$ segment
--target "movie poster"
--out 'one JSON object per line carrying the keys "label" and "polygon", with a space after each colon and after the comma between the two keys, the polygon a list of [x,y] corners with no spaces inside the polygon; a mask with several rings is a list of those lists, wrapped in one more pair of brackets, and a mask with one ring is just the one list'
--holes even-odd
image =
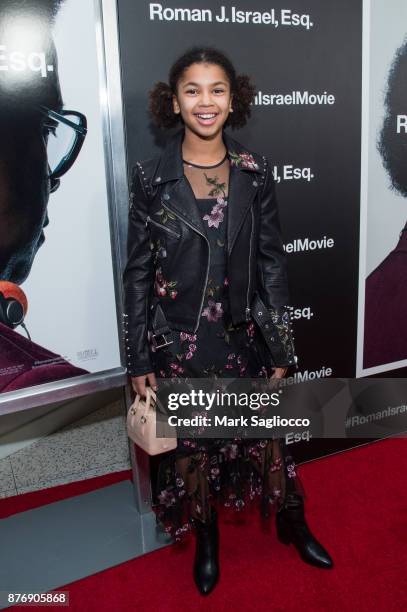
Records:
{"label": "movie poster", "polygon": [[379,0],[369,0],[364,7],[363,113],[362,144],[360,270],[358,348],[357,375],[375,374],[407,366],[407,322],[406,311],[407,289],[406,275],[407,265],[407,165],[406,161],[407,141],[407,5],[404,0],[392,0],[385,4]]}
{"label": "movie poster", "polygon": [[1,125],[0,154],[0,390],[2,394],[52,382],[109,370],[121,366],[120,359],[106,177],[100,75],[100,58],[97,47],[95,4],[80,0],[2,0],[0,6],[0,119]]}

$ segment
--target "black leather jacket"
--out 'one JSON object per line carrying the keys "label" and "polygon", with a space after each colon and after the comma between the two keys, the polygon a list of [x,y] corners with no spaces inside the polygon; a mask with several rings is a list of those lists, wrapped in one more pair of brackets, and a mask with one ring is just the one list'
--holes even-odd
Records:
{"label": "black leather jacket", "polygon": [[[164,152],[159,156],[136,164],[132,171],[127,248],[128,260],[123,274],[124,290],[123,332],[126,348],[128,374],[136,376],[153,371],[148,334],[150,326],[150,307],[153,298],[160,303],[170,328],[194,333],[199,325],[209,267],[209,244],[191,186],[184,176],[181,147],[184,135],[184,128],[170,138]],[[251,152],[224,132],[223,140],[233,161],[230,170],[228,202],[227,251],[228,284],[232,324],[238,324],[250,318],[250,306],[256,289],[268,309],[273,309],[278,324],[289,303],[286,263],[282,242],[272,169],[264,156]],[[176,280],[176,289],[162,291],[162,279]],[[163,213],[166,217],[165,225],[156,221]],[[291,338],[291,326],[285,326],[285,334]],[[283,366],[288,363],[274,363]]]}

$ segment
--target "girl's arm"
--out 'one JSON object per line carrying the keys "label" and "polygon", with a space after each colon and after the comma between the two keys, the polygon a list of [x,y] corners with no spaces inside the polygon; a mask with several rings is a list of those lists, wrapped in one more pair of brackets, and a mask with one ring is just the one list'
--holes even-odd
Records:
{"label": "girl's arm", "polygon": [[127,262],[123,274],[124,298],[124,317],[123,326],[125,342],[128,374],[132,377],[139,376],[153,372],[147,333],[148,328],[149,300],[150,290],[152,285],[153,269],[152,252],[150,248],[150,241],[146,223],[148,211],[148,198],[143,188],[138,166],[133,166],[130,195],[127,242]]}
{"label": "girl's arm", "polygon": [[258,253],[258,275],[261,281],[260,296],[271,313],[274,322],[277,327],[282,346],[287,359],[278,363],[274,360],[277,366],[284,367],[296,361],[291,325],[290,300],[288,281],[286,256],[284,250],[274,180],[270,163],[267,163],[266,175],[261,196],[260,207],[260,223]]}
{"label": "girl's arm", "polygon": [[262,298],[268,308],[272,308],[280,312],[289,304],[289,295],[286,258],[283,246],[278,208],[275,189],[275,183],[269,162],[266,171],[266,175],[261,196],[260,211],[260,225],[258,259],[258,267],[264,293]]}

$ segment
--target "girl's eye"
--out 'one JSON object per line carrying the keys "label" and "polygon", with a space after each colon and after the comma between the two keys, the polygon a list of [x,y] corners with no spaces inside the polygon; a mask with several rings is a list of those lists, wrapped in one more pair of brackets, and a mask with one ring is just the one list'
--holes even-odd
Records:
{"label": "girl's eye", "polygon": [[[186,91],[186,93],[190,93],[192,94],[196,93],[197,89],[190,89]],[[218,89],[212,90],[217,93],[224,93],[224,90],[221,88]]]}

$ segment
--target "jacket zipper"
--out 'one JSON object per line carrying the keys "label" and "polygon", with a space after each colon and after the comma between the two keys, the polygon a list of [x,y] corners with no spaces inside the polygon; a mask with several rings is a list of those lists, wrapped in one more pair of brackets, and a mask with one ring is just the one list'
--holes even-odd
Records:
{"label": "jacket zipper", "polygon": [[163,229],[169,233],[177,237],[178,238],[180,238],[180,235],[173,230],[172,231],[169,227],[168,229],[164,224],[159,223],[151,218],[152,217],[147,216],[146,221],[146,228],[149,222],[157,226],[158,227]]}
{"label": "jacket zipper", "polygon": [[249,271],[248,286],[247,293],[246,316],[246,321],[249,321],[251,312],[250,307],[249,301],[251,281],[251,272],[252,250],[252,240],[254,224],[253,211],[253,207],[251,207],[251,230],[249,246]]}
{"label": "jacket zipper", "polygon": [[199,327],[199,323],[202,310],[207,284],[209,272],[209,267],[210,247],[209,242],[206,236],[181,217],[175,213],[172,209],[170,209],[161,201],[163,207],[176,216],[183,222],[187,225],[194,231],[196,232],[204,238],[208,246],[208,253],[209,255],[207,265],[206,274],[206,278],[203,291],[202,296],[199,312],[196,324],[193,333],[195,333]]}

